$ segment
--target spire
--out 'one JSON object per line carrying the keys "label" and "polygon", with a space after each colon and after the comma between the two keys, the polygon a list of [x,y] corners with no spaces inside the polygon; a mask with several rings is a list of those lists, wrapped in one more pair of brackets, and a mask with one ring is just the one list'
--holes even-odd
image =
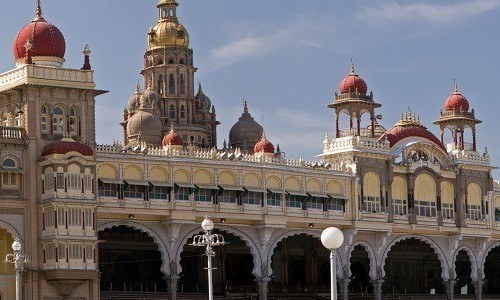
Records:
{"label": "spire", "polygon": [[199,87],[198,93],[203,93],[202,88],[202,86],[200,82],[198,80],[198,89]]}
{"label": "spire", "polygon": [[82,68],[80,69],[85,70],[91,70],[90,60],[90,56],[91,52],[89,47],[87,43],[84,47],[83,53],[84,55],[84,63]]}
{"label": "spire", "polygon": [[170,133],[175,133],[175,130],[173,122],[171,122],[170,127]]}
{"label": "spire", "polygon": [[351,73],[354,74],[355,73],[355,69],[352,57],[351,60]]}
{"label": "spire", "polygon": [[263,130],[262,133],[261,140],[266,141],[267,139],[265,134],[265,130]]}
{"label": "spire", "polygon": [[244,113],[248,113],[249,111],[248,110],[247,101],[243,99],[244,101]]}
{"label": "spire", "polygon": [[35,15],[35,17],[33,21],[41,21],[43,20],[41,4],[41,0],[37,0],[37,5]]}
{"label": "spire", "polygon": [[138,95],[140,92],[140,87],[139,80],[136,84],[135,94]]}

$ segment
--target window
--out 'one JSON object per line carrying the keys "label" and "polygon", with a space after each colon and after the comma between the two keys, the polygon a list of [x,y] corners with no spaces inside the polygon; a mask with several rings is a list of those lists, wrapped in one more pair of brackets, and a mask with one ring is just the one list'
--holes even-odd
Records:
{"label": "window", "polygon": [[281,206],[281,195],[282,194],[278,193],[269,192],[267,195],[267,204],[273,206]]}
{"label": "window", "polygon": [[70,244],[69,247],[69,259],[83,260],[82,249],[82,245],[78,244]]}
{"label": "window", "polygon": [[442,214],[443,218],[448,219],[453,219],[454,217],[454,204],[448,203],[443,203],[442,206]]}
{"label": "window", "polygon": [[202,202],[212,202],[213,190],[209,189],[197,189],[195,193],[195,201]]}
{"label": "window", "polygon": [[47,261],[51,261],[55,260],[56,255],[55,254],[55,244],[53,243],[49,243],[45,244],[45,260]]}
{"label": "window", "polygon": [[243,196],[242,201],[243,205],[244,204],[261,205],[262,197],[262,193],[254,192],[248,192],[247,194]]}
{"label": "window", "polygon": [[89,229],[94,227],[93,224],[93,214],[92,209],[85,209],[84,214],[84,222],[85,228],[89,228]]}
{"label": "window", "polygon": [[47,207],[45,211],[45,227],[54,227],[55,225],[55,211],[53,207]]}
{"label": "window", "polygon": [[100,182],[99,185],[99,196],[108,197],[117,197],[118,195],[118,186],[117,184],[105,183]]}
{"label": "window", "polygon": [[380,199],[379,197],[363,196],[363,211],[366,212],[376,213],[381,212]]}
{"label": "window", "polygon": [[76,109],[72,107],[69,112],[69,130],[71,135],[78,135],[78,119],[76,113]]}
{"label": "window", "polygon": [[56,188],[59,189],[65,189],[65,180],[64,173],[57,173],[56,178]]}
{"label": "window", "polygon": [[313,209],[322,210],[323,208],[323,199],[321,198],[315,197],[311,197],[306,203],[306,207],[309,209]]}
{"label": "window", "polygon": [[171,74],[170,73],[168,81],[169,89],[169,94],[175,94],[175,83],[174,76],[175,75]]}
{"label": "window", "polygon": [[180,116],[181,118],[185,118],[185,108],[183,104],[180,109]]}
{"label": "window", "polygon": [[44,175],[44,192],[46,193],[52,191],[53,191],[54,187],[54,175],[51,171],[50,173]]}
{"label": "window", "polygon": [[173,64],[174,62],[173,58],[169,58],[168,62],[169,64]]}
{"label": "window", "polygon": [[48,118],[48,110],[46,106],[44,105],[43,104],[41,111],[41,131],[43,132],[47,132],[48,130],[48,126],[47,122]]}
{"label": "window", "polygon": [[92,191],[92,175],[90,174],[86,174],[83,176],[84,190],[87,191]]}
{"label": "window", "polygon": [[189,187],[177,187],[174,192],[175,200],[185,201],[189,201],[190,189]]}
{"label": "window", "polygon": [[16,164],[14,160],[8,158],[3,161],[4,173],[2,173],[2,187],[5,188],[17,188],[18,186],[18,178],[19,174],[14,172],[9,172],[13,170],[9,170],[9,169],[14,168],[16,168]]}
{"label": "window", "polygon": [[92,261],[94,259],[94,255],[93,246],[91,244],[87,244],[85,247],[85,257],[88,262],[88,260]]}
{"label": "window", "polygon": [[482,219],[481,206],[479,205],[468,205],[467,207],[469,220],[470,219],[475,220],[480,220]]}
{"label": "window", "polygon": [[287,197],[286,206],[288,207],[297,208],[301,208],[302,206],[303,196],[293,195],[288,195]]}
{"label": "window", "polygon": [[224,190],[220,196],[218,198],[218,202],[221,203],[237,203],[237,191],[225,190]]}
{"label": "window", "polygon": [[495,221],[500,222],[500,208],[495,208]]}
{"label": "window", "polygon": [[65,217],[66,213],[64,208],[62,207],[58,207],[57,210],[57,223],[58,227],[65,227],[66,225],[65,221],[66,219]]}
{"label": "window", "polygon": [[159,75],[158,80],[158,94],[163,95],[164,89],[163,75]]}
{"label": "window", "polygon": [[345,201],[344,199],[332,198],[327,204],[327,210],[341,211],[344,212],[345,210]]}
{"label": "window", "polygon": [[154,186],[149,192],[149,198],[151,199],[164,200],[168,200],[168,189],[167,187],[159,186]]}
{"label": "window", "polygon": [[81,190],[81,185],[80,174],[68,174],[67,179],[68,177],[68,189],[73,190]]}
{"label": "window", "polygon": [[175,118],[176,113],[175,112],[175,107],[174,105],[170,105],[169,112],[169,117],[171,118]]}
{"label": "window", "polygon": [[68,208],[67,213],[68,211],[68,225],[70,226],[77,227],[81,227],[83,226],[82,221],[82,210],[79,208]]}
{"label": "window", "polygon": [[63,111],[60,107],[56,106],[53,110],[52,125],[52,129],[53,133],[59,134],[63,134],[65,131],[65,119]]}
{"label": "window", "polygon": [[135,185],[129,185],[128,188],[123,191],[123,194],[124,198],[133,198],[142,199],[144,196],[144,188],[143,186]]}
{"label": "window", "polygon": [[415,208],[416,214],[420,216],[431,217],[435,217],[436,215],[436,209],[435,202],[423,201],[415,201]]}
{"label": "window", "polygon": [[398,215],[402,216],[407,214],[407,200],[393,199],[393,211],[394,215]]}
{"label": "window", "polygon": [[179,82],[180,88],[180,93],[183,94],[185,93],[185,84],[184,75],[181,74],[180,77],[179,81],[181,82]]}

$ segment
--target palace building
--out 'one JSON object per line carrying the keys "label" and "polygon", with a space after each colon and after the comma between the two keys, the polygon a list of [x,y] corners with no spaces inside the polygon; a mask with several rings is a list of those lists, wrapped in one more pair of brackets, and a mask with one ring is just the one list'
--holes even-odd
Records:
{"label": "palace building", "polygon": [[[327,299],[330,285],[329,251],[322,246],[319,237],[323,229],[334,225],[342,230],[346,240],[336,254],[340,299],[361,299],[418,295],[438,299],[453,299],[455,295],[468,294],[470,299],[500,299],[500,183],[494,181],[488,152],[477,149],[476,127],[481,115],[455,85],[449,97],[434,111],[437,136],[410,110],[402,113],[399,121],[388,130],[381,125],[377,109],[382,105],[353,66],[325,107],[335,111],[335,122],[334,135],[318,142],[318,160],[287,159],[251,115],[251,108],[246,102],[222,146],[217,141],[216,99],[210,99],[193,80],[197,69],[187,30],[177,18],[177,0],[160,0],[157,4],[158,18],[147,34],[142,83],[130,88],[130,99],[123,99],[123,141],[107,145],[96,145],[95,100],[108,91],[98,89],[93,79],[90,47],[83,48],[83,66],[71,68],[64,64],[66,45],[63,33],[53,24],[38,2],[34,19],[15,34],[13,49],[15,67],[0,74],[0,258],[11,252],[13,239],[19,240],[29,261],[22,273],[23,299],[206,299],[207,279],[205,250],[191,246],[193,236],[201,233],[201,222],[207,214],[215,222],[215,232],[224,236],[227,244],[215,249],[214,291],[219,299]],[[15,298],[15,276],[12,264],[0,263],[0,300]]]}

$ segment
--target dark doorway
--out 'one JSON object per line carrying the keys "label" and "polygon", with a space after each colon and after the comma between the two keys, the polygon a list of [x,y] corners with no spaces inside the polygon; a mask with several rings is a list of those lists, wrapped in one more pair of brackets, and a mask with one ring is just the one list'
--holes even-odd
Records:
{"label": "dark doorway", "polygon": [[351,292],[356,293],[373,294],[373,289],[372,285],[370,282],[369,269],[370,271],[370,262],[368,253],[363,245],[356,245],[353,250],[351,254],[350,263],[351,274],[350,289]]}
{"label": "dark doorway", "polygon": [[465,250],[460,250],[457,254],[455,264],[455,271],[457,276],[455,286],[455,294],[462,294],[462,291],[467,291],[467,294],[474,294],[471,276],[472,271],[470,258],[468,254]]}
{"label": "dark doorway", "polygon": [[486,259],[484,267],[485,277],[485,281],[484,294],[500,294],[500,246],[497,246],[490,251]]}

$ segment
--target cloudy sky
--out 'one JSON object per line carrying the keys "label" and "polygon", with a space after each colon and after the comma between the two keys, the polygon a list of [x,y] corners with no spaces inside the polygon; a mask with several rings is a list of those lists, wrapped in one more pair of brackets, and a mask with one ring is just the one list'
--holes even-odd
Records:
{"label": "cloudy sky", "polygon": [[[267,137],[291,157],[311,158],[320,152],[325,132],[333,133],[333,113],[326,108],[339,84],[349,70],[351,58],[378,102],[384,106],[377,112],[383,115],[382,124],[388,129],[398,120],[399,115],[409,107],[421,116],[422,122],[437,135],[439,130],[431,123],[439,116],[439,110],[452,91],[454,78],[483,123],[478,126],[478,141],[481,152],[487,145],[494,165],[500,165],[499,97],[495,94],[500,83],[500,45],[498,34],[500,27],[500,0],[379,1],[363,0],[350,1],[332,0],[251,0],[179,0],[178,16],[189,32],[198,70],[195,80],[202,82],[205,92],[216,106],[220,124],[218,137],[220,145],[242,110],[242,98],[248,100],[251,113],[260,123],[263,115]],[[122,137],[119,125],[123,109],[139,78],[148,29],[156,22],[156,0],[43,0],[44,17],[59,27],[67,39],[66,67],[81,67],[83,45],[88,43],[93,51],[92,62],[98,87],[111,92],[97,99],[97,143],[109,143]],[[35,0],[3,1],[0,12],[0,70],[7,70],[13,67],[12,41],[18,30],[33,18]]]}

